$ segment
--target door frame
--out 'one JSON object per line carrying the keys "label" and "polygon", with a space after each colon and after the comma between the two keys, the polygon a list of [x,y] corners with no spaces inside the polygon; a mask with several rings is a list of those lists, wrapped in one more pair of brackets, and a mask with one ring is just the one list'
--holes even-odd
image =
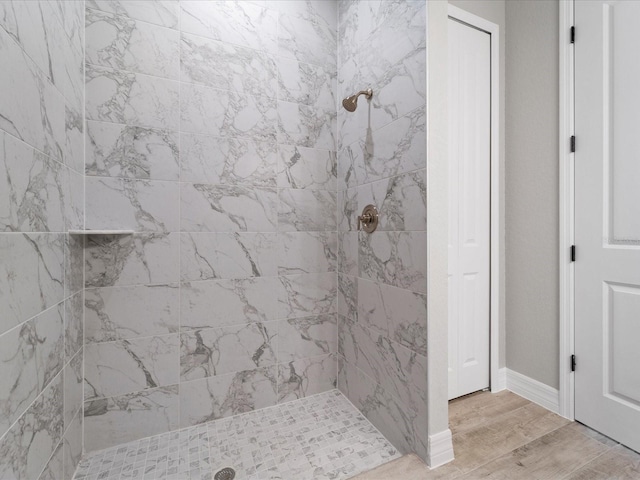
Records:
{"label": "door frame", "polygon": [[560,0],[559,7],[559,156],[559,298],[559,414],[574,421],[575,391],[575,374],[571,370],[571,357],[575,352],[575,310],[575,265],[571,258],[571,246],[575,244],[575,193],[574,189],[575,173],[575,153],[571,152],[571,138],[575,133],[574,107],[575,97],[574,45],[571,41],[571,28],[574,24],[574,0]]}
{"label": "door frame", "polygon": [[491,112],[490,129],[490,255],[490,388],[493,393],[506,388],[506,379],[505,370],[500,368],[500,285],[501,281],[500,260],[501,237],[500,196],[500,99],[500,34],[498,25],[453,5],[448,4],[448,17],[490,34],[490,79],[490,103]]}

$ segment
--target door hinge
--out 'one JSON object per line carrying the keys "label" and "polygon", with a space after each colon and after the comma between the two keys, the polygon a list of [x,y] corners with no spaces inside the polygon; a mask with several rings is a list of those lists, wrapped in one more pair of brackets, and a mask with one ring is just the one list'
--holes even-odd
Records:
{"label": "door hinge", "polygon": [[576,151],[576,140],[575,136],[571,136],[570,141],[570,150],[572,153]]}
{"label": "door hinge", "polygon": [[575,28],[573,25],[570,30],[570,43],[574,44],[575,42]]}
{"label": "door hinge", "polygon": [[570,251],[571,258],[571,262],[575,262],[576,260],[576,246],[574,245],[572,245]]}
{"label": "door hinge", "polygon": [[571,371],[574,372],[576,371],[576,357],[574,353],[572,356],[571,354]]}

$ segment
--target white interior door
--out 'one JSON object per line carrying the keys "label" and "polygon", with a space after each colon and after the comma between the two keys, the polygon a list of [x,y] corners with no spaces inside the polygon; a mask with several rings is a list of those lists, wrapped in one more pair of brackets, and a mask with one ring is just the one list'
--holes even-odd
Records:
{"label": "white interior door", "polygon": [[640,2],[633,0],[615,1],[589,0],[575,2],[575,121],[576,143],[575,166],[575,230],[576,252],[575,275],[575,347],[577,363],[575,378],[575,419],[640,452],[640,114]]}
{"label": "white interior door", "polygon": [[449,399],[454,398],[489,387],[490,303],[490,123],[491,119],[490,102],[491,72],[490,55],[490,34],[449,18],[449,233],[448,256],[449,304]]}

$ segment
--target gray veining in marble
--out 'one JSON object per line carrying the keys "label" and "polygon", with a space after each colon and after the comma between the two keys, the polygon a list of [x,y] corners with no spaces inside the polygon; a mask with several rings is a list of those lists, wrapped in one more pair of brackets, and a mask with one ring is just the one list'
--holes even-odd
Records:
{"label": "gray veining in marble", "polygon": [[201,84],[223,90],[231,90],[241,94],[260,95],[275,98],[277,91],[276,67],[274,57],[259,51],[194,35],[183,33],[182,38],[181,79],[184,82]]}
{"label": "gray veining in marble", "polygon": [[177,284],[167,285],[143,285],[120,287],[93,288],[85,290],[85,343],[104,342],[177,333],[179,329],[179,290]]}
{"label": "gray veining in marble", "polygon": [[86,0],[87,7],[101,10],[107,12],[126,16],[154,24],[172,28],[177,28],[179,24],[179,4],[178,0],[155,0],[151,1],[145,0]]}
{"label": "gray veining in marble", "polygon": [[89,64],[86,68],[86,119],[163,129],[177,130],[179,123],[179,82],[156,77],[103,67],[96,66]]}
{"label": "gray veining in marble", "polygon": [[274,140],[266,141],[258,141],[251,138],[227,138],[196,134],[183,134],[181,136],[181,180],[188,182],[193,182],[224,185],[251,185],[267,187],[276,187],[276,182],[277,148]]}
{"label": "gray veining in marble", "polygon": [[142,284],[165,284],[179,282],[179,234],[149,233],[140,233],[132,235],[114,235],[88,236],[85,252],[85,283],[86,287],[120,286]]}
{"label": "gray veining in marble", "polygon": [[179,76],[180,52],[180,35],[178,31],[149,23],[135,20],[129,17],[107,13],[97,10],[87,9],[86,20],[86,63],[124,70],[177,80]]}
{"label": "gray veining in marble", "polygon": [[277,367],[275,366],[266,367],[186,382],[181,383],[181,427],[191,426],[217,419],[275,405],[277,401]]}
{"label": "gray veining in marble", "polygon": [[181,290],[181,323],[182,331],[206,327],[220,327],[230,325],[245,324],[249,322],[262,322],[278,319],[278,296],[273,294],[279,287],[279,280],[275,277],[258,277],[245,279],[228,279],[183,283]]}
{"label": "gray veining in marble", "polygon": [[129,230],[151,232],[174,232],[179,230],[179,185],[174,182],[166,182],[150,180],[140,180],[98,177],[87,177],[85,181],[86,195],[86,220],[85,225],[87,229],[96,229]]}
{"label": "gray veining in marble", "polygon": [[86,143],[87,147],[86,170],[86,175],[162,180],[179,180],[179,137],[177,132],[140,127],[100,122],[87,121]]}
{"label": "gray veining in marble", "polygon": [[195,184],[181,184],[181,222],[183,231],[222,232],[267,232],[276,230],[277,200],[276,189],[254,187]]}
{"label": "gray veining in marble", "polygon": [[282,320],[278,321],[278,363],[285,363],[303,358],[313,357],[335,353],[337,349],[337,323],[335,314],[315,316]]}
{"label": "gray veining in marble", "polygon": [[148,337],[109,342],[89,344],[85,346],[85,365],[84,369],[85,383],[84,395],[85,400],[122,395],[144,390],[179,383],[179,366],[176,360],[179,347],[179,337],[177,333],[169,335]]}
{"label": "gray veining in marble", "polygon": [[85,441],[85,451],[91,451],[123,443],[144,437],[176,429],[179,424],[179,408],[178,385],[150,389],[143,391],[115,397],[96,399],[85,402],[84,409]]}
{"label": "gray veining in marble", "polygon": [[277,334],[278,326],[276,322],[269,322],[214,328],[194,330],[181,334],[181,381],[190,380],[257,368],[270,366],[276,363],[277,341]]}
{"label": "gray veining in marble", "polygon": [[315,189],[335,191],[337,179],[337,165],[335,152],[328,150],[319,150],[290,145],[279,145],[278,152],[278,186],[282,188],[309,189]]}
{"label": "gray veining in marble", "polygon": [[0,311],[4,312],[0,319],[0,332],[4,332],[61,301],[64,293],[64,236],[60,234],[5,234],[0,236],[0,301]]}
{"label": "gray veining in marble", "polygon": [[307,232],[278,232],[278,274],[283,275],[336,271],[337,255],[337,240],[335,232],[311,231]]}

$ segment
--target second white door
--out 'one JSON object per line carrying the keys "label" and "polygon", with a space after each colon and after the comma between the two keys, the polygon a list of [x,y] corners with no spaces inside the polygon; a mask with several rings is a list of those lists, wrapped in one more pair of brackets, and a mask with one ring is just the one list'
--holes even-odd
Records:
{"label": "second white door", "polygon": [[449,399],[454,398],[489,387],[490,375],[490,197],[491,76],[490,34],[449,18],[449,226],[448,265],[449,295]]}

